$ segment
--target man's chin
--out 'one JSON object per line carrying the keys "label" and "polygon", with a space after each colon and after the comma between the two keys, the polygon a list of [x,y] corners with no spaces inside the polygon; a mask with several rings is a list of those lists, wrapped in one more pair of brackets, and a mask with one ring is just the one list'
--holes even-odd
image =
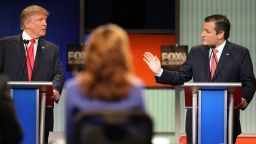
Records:
{"label": "man's chin", "polygon": [[46,35],[46,33],[41,33],[40,36],[42,37]]}
{"label": "man's chin", "polygon": [[206,42],[202,42],[202,45],[208,45],[210,44]]}
{"label": "man's chin", "polygon": [[204,46],[210,48],[215,48],[217,46],[215,45],[205,44],[201,44]]}

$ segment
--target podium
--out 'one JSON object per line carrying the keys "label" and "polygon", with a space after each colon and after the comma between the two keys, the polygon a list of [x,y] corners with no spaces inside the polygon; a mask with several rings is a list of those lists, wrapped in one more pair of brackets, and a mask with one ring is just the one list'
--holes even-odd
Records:
{"label": "podium", "polygon": [[192,107],[192,136],[193,144],[227,144],[227,139],[229,144],[233,144],[233,115],[234,111],[233,110],[235,105],[239,104],[241,100],[241,83],[218,83],[212,82],[210,83],[184,83],[183,87],[185,87],[185,97],[186,107]]}
{"label": "podium", "polygon": [[23,133],[23,139],[22,144],[39,144],[37,143],[43,144],[44,138],[45,109],[46,103],[46,91],[51,90],[52,90],[52,82],[48,82],[22,81],[9,81],[8,84],[10,86],[11,90],[11,95],[15,104],[18,119],[21,125],[21,126]]}

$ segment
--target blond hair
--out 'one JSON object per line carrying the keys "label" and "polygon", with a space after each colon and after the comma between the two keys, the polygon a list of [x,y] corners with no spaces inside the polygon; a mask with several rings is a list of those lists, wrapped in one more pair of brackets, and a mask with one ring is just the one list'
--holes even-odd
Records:
{"label": "blond hair", "polygon": [[49,12],[45,9],[42,7],[36,5],[32,5],[27,7],[21,12],[20,19],[20,26],[21,30],[24,30],[25,26],[24,28],[24,22],[30,18],[32,16],[36,14],[42,14],[48,16],[49,16]]}
{"label": "blond hair", "polygon": [[88,42],[85,47],[85,70],[81,77],[82,91],[91,97],[104,100],[117,100],[121,99],[127,95],[129,91],[132,84],[129,79],[132,75],[131,52],[130,53],[129,41],[127,33],[120,27],[114,24],[106,24],[108,25],[101,26],[97,28],[92,32]]}

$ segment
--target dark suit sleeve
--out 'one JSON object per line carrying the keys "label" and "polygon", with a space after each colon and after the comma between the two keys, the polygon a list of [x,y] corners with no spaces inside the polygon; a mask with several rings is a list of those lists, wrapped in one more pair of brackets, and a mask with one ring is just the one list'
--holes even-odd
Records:
{"label": "dark suit sleeve", "polygon": [[54,72],[53,81],[53,88],[59,91],[60,95],[61,94],[64,82],[65,76],[63,68],[63,66],[60,59],[59,49],[58,47],[55,53],[54,60],[54,67],[53,74]]}
{"label": "dark suit sleeve", "polygon": [[243,96],[249,104],[252,99],[254,95],[256,88],[256,83],[255,76],[254,76],[252,63],[249,52],[246,48],[244,52],[243,50],[243,54],[242,54],[240,67],[241,73],[240,73],[242,85],[243,92]]}
{"label": "dark suit sleeve", "polygon": [[157,83],[166,84],[177,85],[181,85],[188,81],[192,79],[192,63],[193,53],[194,53],[192,48],[189,54],[187,59],[178,71],[174,71],[164,70],[161,76],[162,77],[155,77],[155,79]]}

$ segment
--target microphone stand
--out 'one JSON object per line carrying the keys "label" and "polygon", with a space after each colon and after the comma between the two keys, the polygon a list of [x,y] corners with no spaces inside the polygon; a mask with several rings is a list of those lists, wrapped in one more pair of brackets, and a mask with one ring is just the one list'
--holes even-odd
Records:
{"label": "microphone stand", "polygon": [[[21,66],[22,66],[20,71],[16,74],[19,74],[16,76],[16,80],[21,80],[21,77],[24,73],[24,69],[26,65],[27,57],[28,46],[29,40],[24,39],[23,42],[25,46],[25,57],[24,61],[23,61]],[[30,63],[30,58],[29,61]],[[31,64],[30,65],[31,67]],[[18,76],[20,77],[17,77]]]}

